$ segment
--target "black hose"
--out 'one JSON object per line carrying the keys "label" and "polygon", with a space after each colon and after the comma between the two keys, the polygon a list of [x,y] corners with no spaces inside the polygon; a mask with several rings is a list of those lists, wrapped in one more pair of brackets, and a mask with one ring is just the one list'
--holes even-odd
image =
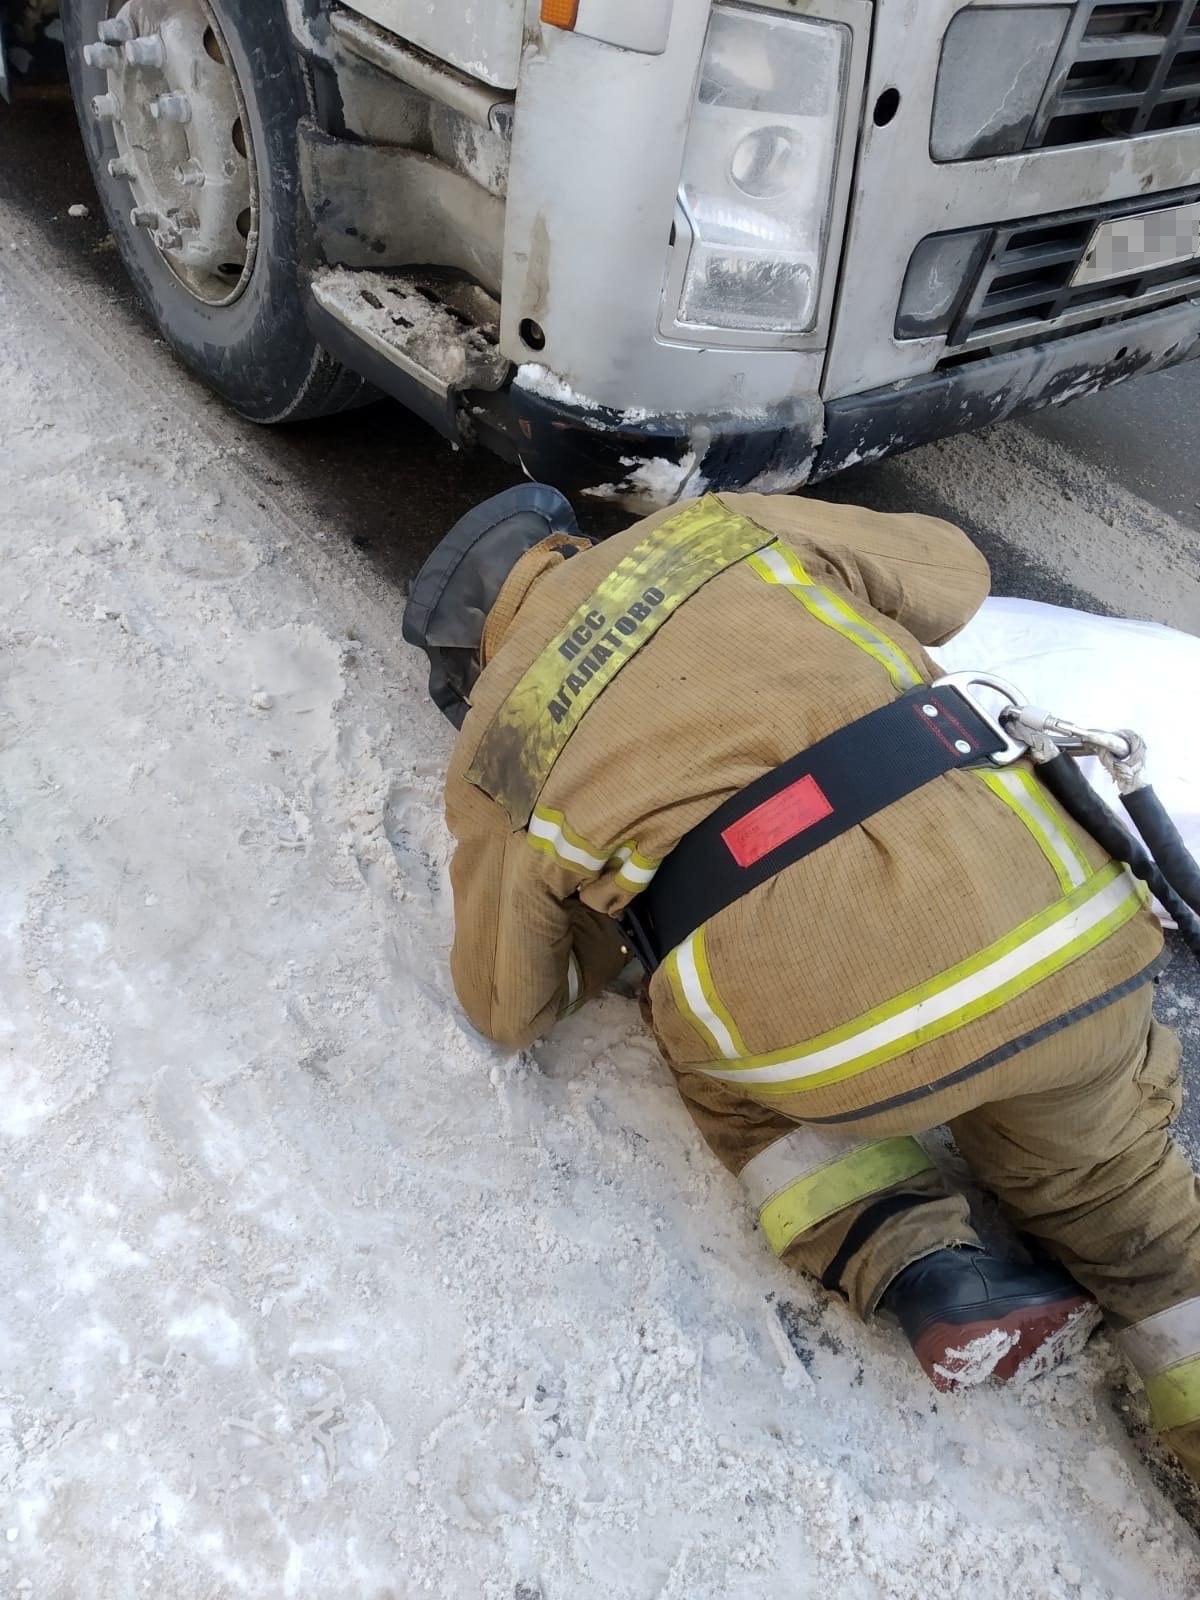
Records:
{"label": "black hose", "polygon": [[1124,806],[1148,847],[1155,861],[1176,893],[1200,916],[1200,867],[1190,853],[1180,833],[1151,786],[1146,785],[1121,797]]}
{"label": "black hose", "polygon": [[1200,962],[1200,916],[1177,894],[1144,845],[1127,830],[1091,786],[1071,756],[1061,753],[1050,761],[1037,765],[1038,776],[1066,809],[1113,857],[1127,863],[1136,875],[1146,883],[1177,924],[1181,937]]}

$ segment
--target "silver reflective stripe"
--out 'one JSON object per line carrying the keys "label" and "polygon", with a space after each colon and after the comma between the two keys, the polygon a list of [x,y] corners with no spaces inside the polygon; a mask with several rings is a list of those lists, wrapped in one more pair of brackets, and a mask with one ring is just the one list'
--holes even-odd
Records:
{"label": "silver reflective stripe", "polygon": [[645,857],[632,845],[623,845],[610,857],[608,865],[619,862],[620,866],[616,880],[619,887],[634,893],[641,892],[653,879],[662,863]]}
{"label": "silver reflective stripe", "polygon": [[748,1162],[738,1175],[753,1206],[759,1210],[771,1199],[798,1179],[844,1156],[853,1150],[873,1142],[803,1126],[790,1131]]}
{"label": "silver reflective stripe", "polygon": [[529,821],[528,834],[530,840],[565,863],[596,874],[607,864],[607,857],[599,854],[589,848],[576,836],[569,836],[562,814],[539,806]]}
{"label": "silver reflective stripe", "polygon": [[759,1225],[772,1250],[781,1258],[800,1238],[827,1219],[931,1169],[929,1157],[916,1141],[909,1136],[862,1141],[823,1130],[800,1128],[789,1132],[748,1163],[740,1176],[758,1212]]}
{"label": "silver reflective stripe", "polygon": [[567,982],[567,996],[564,1014],[568,1014],[576,1008],[580,1000],[582,988],[582,974],[578,959],[573,952],[569,956]]}
{"label": "silver reflective stripe", "polygon": [[560,865],[594,875],[606,868],[617,867],[616,880],[618,887],[630,894],[637,894],[652,881],[661,863],[643,855],[631,841],[605,855],[569,827],[561,812],[539,805],[534,810],[526,831],[528,841],[534,848],[556,860]]}
{"label": "silver reflective stripe", "polygon": [[1127,1357],[1143,1377],[1149,1377],[1183,1361],[1200,1357],[1200,1295],[1144,1319],[1117,1333],[1116,1339]]}
{"label": "silver reflective stripe", "polygon": [[735,1060],[744,1055],[746,1048],[731,1014],[721,1001],[712,982],[705,949],[703,924],[668,955],[665,965],[680,1012],[711,1048],[725,1060]]}

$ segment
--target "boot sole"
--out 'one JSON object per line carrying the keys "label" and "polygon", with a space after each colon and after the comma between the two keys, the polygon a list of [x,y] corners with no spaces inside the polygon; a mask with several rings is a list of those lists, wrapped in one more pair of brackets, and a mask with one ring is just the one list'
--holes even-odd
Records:
{"label": "boot sole", "polygon": [[917,1359],[936,1389],[945,1394],[991,1380],[1025,1382],[1049,1370],[1082,1349],[1100,1322],[1100,1309],[1090,1297],[1080,1292],[1046,1304],[1018,1308],[1000,1319],[984,1319],[961,1323],[935,1322],[924,1330],[914,1346]]}

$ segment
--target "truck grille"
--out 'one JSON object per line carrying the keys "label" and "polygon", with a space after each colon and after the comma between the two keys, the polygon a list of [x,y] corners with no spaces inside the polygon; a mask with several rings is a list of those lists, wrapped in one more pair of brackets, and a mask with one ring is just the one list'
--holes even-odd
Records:
{"label": "truck grille", "polygon": [[991,245],[950,329],[947,350],[961,352],[1028,337],[1044,338],[1096,322],[1129,315],[1170,301],[1200,295],[1200,257],[1151,270],[1135,270],[1113,281],[1072,286],[1072,280],[1086,253],[1097,223],[1200,202],[1200,187],[1160,195],[1139,203],[1125,201],[1007,224],[993,230]]}
{"label": "truck grille", "polygon": [[1200,0],[1079,0],[1045,94],[1026,141],[1026,149],[1131,137],[1145,133],[1200,125]]}

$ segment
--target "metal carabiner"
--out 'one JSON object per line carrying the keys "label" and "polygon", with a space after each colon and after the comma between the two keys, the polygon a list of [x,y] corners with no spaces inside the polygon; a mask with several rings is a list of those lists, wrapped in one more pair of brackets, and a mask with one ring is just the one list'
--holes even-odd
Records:
{"label": "metal carabiner", "polygon": [[1017,723],[1021,728],[1049,736],[1063,752],[1074,755],[1088,755],[1106,752],[1119,761],[1128,761],[1132,750],[1131,742],[1124,734],[1082,726],[1033,706],[1025,705],[1018,708],[1017,714],[1006,719]]}
{"label": "metal carabiner", "polygon": [[1001,750],[988,756],[989,761],[998,766],[1008,766],[1028,754],[1029,745],[1014,738],[1002,719],[1008,714],[1003,712],[998,716],[989,711],[971,691],[972,687],[979,685],[993,690],[1008,702],[1013,709],[1023,709],[1023,700],[1017,689],[1006,680],[991,673],[975,671],[959,671],[947,674],[934,681],[930,688],[951,687],[964,699],[981,721],[994,731],[1003,744]]}

